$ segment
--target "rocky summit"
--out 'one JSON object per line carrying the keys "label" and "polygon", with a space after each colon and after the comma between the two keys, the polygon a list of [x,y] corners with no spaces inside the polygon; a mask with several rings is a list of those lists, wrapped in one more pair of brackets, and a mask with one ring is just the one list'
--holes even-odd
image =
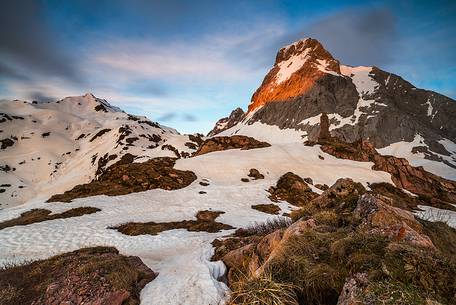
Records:
{"label": "rocky summit", "polygon": [[[348,142],[353,142],[360,139],[368,139],[376,148],[383,149],[387,153],[395,153],[394,143],[410,143],[406,153],[417,158],[436,161],[456,170],[456,148],[453,144],[456,140],[456,129],[451,123],[456,120],[456,103],[453,99],[431,91],[417,88],[399,76],[375,67],[360,66],[354,67],[341,64],[315,39],[308,38],[298,41],[279,50],[274,65],[252,97],[247,114],[239,124],[239,116],[224,119],[223,126],[235,125],[227,134],[252,130],[244,125],[253,125],[258,122],[280,128],[297,130],[309,140],[317,140],[320,127],[320,116],[323,112],[328,115],[330,133]],[[219,127],[214,129],[211,134],[225,130]]]}
{"label": "rocky summit", "polygon": [[220,119],[208,135],[184,134],[141,116],[132,115],[91,94],[69,97],[50,102],[20,101],[0,101],[0,304],[45,304],[262,305],[347,305],[355,304],[416,305],[456,305],[456,154],[456,101],[437,93],[417,88],[400,77],[375,67],[351,67],[340,63],[315,39],[307,38],[281,48],[271,69],[253,95],[247,110],[235,109],[228,117]]}

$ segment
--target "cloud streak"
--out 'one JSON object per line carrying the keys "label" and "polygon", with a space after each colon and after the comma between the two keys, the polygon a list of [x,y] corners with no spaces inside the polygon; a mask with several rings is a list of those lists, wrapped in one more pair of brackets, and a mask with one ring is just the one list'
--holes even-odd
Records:
{"label": "cloud streak", "polygon": [[66,79],[73,82],[81,82],[82,78],[70,54],[61,47],[55,37],[56,33],[48,26],[42,7],[39,1],[27,0],[17,0],[3,2],[0,12],[0,18],[2,25],[0,28],[0,68],[1,77],[6,78],[16,78],[20,77],[25,78],[24,75],[54,76]]}

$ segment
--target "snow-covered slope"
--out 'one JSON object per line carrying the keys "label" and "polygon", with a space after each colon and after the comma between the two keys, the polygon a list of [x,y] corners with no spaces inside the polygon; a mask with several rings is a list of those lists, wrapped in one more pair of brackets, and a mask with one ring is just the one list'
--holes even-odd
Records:
{"label": "snow-covered slope", "polygon": [[[230,150],[210,153],[195,157],[179,159],[175,168],[193,171],[199,178],[186,188],[169,191],[159,189],[119,196],[99,196],[77,199],[70,203],[46,203],[41,200],[34,200],[18,207],[6,209],[0,212],[0,222],[17,216],[33,208],[44,208],[58,213],[81,205],[100,208],[100,212],[80,217],[55,220],[23,226],[18,226],[0,230],[0,265],[14,261],[34,260],[88,246],[103,245],[115,246],[122,254],[139,256],[151,269],[159,273],[158,277],[146,286],[141,293],[141,304],[165,305],[170,304],[196,305],[220,304],[225,298],[229,288],[217,279],[226,271],[223,263],[210,261],[213,251],[211,243],[215,238],[225,236],[235,230],[217,233],[191,232],[182,229],[163,232],[156,236],[148,235],[132,236],[124,235],[108,227],[128,222],[175,221],[194,219],[196,212],[202,210],[224,211],[217,221],[237,227],[245,227],[256,222],[262,222],[274,216],[252,209],[251,205],[269,203],[267,188],[276,184],[279,177],[290,170],[303,177],[311,177],[315,183],[333,184],[341,175],[355,179],[367,186],[367,182],[392,182],[388,173],[371,170],[372,163],[338,159],[321,151],[318,146],[310,147],[296,143],[276,144],[266,148],[247,150]],[[265,179],[242,182],[252,167],[264,174]],[[279,202],[282,214],[296,208],[284,202]],[[210,184],[206,186],[199,185],[203,181]],[[313,191],[322,192],[312,186]]]}
{"label": "snow-covered slope", "polygon": [[68,97],[56,102],[44,103],[29,102],[16,100],[0,103],[0,139],[2,144],[0,152],[0,208],[23,203],[33,198],[47,198],[51,195],[70,189],[75,185],[88,182],[103,170],[119,160],[128,153],[136,157],[135,162],[142,162],[154,156],[175,156],[171,150],[161,149],[164,143],[171,144],[180,151],[193,151],[183,144],[189,141],[188,136],[181,135],[175,130],[150,121],[146,117],[132,116],[111,105],[104,100],[94,97],[91,93],[83,96]]}

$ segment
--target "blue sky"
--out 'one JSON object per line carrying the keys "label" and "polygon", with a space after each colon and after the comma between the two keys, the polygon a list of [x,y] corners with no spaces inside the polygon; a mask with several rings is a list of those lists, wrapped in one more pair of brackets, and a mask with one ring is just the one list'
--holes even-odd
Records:
{"label": "blue sky", "polygon": [[270,0],[254,1],[153,1],[139,0],[59,1],[17,0],[2,4],[0,18],[0,98],[11,98],[49,100],[91,92],[134,114],[141,114],[184,132],[208,132],[217,119],[228,114],[235,107],[246,108],[252,95],[273,63],[278,48],[304,37],[315,37],[342,63],[352,65],[375,65],[383,69],[400,75],[418,87],[437,91],[456,99],[456,5],[454,1],[274,1]]}

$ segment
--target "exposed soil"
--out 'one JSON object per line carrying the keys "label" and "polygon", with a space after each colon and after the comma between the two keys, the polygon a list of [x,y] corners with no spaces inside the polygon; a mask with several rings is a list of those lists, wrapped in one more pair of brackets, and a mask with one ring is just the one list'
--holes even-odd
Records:
{"label": "exposed soil", "polygon": [[185,229],[189,231],[203,231],[211,233],[215,233],[224,230],[234,229],[232,226],[214,221],[218,216],[225,212],[219,211],[199,211],[196,215],[197,220],[186,220],[175,222],[168,222],[158,223],[154,222],[140,223],[134,223],[134,222],[123,224],[117,227],[113,227],[110,229],[115,229],[124,234],[136,236],[137,235],[156,235],[161,232],[176,229]]}
{"label": "exposed soil", "polygon": [[260,204],[256,205],[251,205],[252,209],[254,209],[264,213],[272,214],[273,215],[277,215],[279,214],[281,210],[280,207],[274,204]]}
{"label": "exposed soil", "polygon": [[73,189],[61,194],[53,195],[47,202],[68,202],[76,198],[80,198],[98,195],[106,195],[111,196],[122,195],[159,188],[167,190],[173,190],[185,187],[192,183],[197,177],[193,172],[174,169],[175,159],[167,157],[160,157],[141,163],[127,163],[119,162],[111,166],[95,180],[89,183],[75,186]]}
{"label": "exposed soil", "polygon": [[268,143],[259,141],[251,137],[244,136],[238,135],[232,136],[225,136],[213,137],[206,140],[201,144],[199,148],[194,154],[196,156],[216,151],[220,151],[232,149],[238,149],[245,150],[258,148],[262,148],[272,146]]}
{"label": "exposed soil", "polygon": [[150,269],[137,257],[120,255],[117,249],[109,247],[95,247],[93,248],[86,248],[56,256],[43,260],[20,266],[15,266],[0,270],[0,301],[2,305],[9,305],[28,304],[32,305],[79,304],[135,305],[140,303],[140,290],[158,275]]}
{"label": "exposed soil", "polygon": [[0,223],[0,230],[8,227],[24,225],[51,220],[75,217],[94,213],[102,210],[92,207],[77,207],[79,208],[74,208],[61,213],[51,214],[51,211],[44,209],[33,209],[29,211],[22,213],[20,217],[5,221]]}

